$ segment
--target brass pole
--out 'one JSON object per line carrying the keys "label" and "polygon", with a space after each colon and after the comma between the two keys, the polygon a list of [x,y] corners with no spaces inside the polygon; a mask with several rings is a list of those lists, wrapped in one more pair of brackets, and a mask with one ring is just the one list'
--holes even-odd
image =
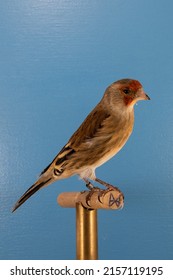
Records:
{"label": "brass pole", "polygon": [[77,203],[76,206],[76,256],[78,260],[94,260],[98,259],[98,250],[97,231],[97,210],[89,210],[85,208],[80,204],[82,203]]}

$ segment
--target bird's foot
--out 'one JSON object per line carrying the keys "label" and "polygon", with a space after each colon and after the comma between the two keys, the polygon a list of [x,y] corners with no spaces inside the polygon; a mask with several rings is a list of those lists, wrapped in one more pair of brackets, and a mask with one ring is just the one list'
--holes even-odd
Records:
{"label": "bird's foot", "polygon": [[84,178],[84,180],[86,184],[86,186],[89,190],[89,192],[86,198],[86,202],[89,207],[90,205],[90,201],[92,196],[95,191],[101,191],[101,189],[97,187],[96,187],[88,180]]}
{"label": "bird's foot", "polygon": [[117,187],[105,182],[98,178],[95,178],[95,181],[106,187],[108,190],[115,190],[119,192],[121,192],[119,188],[117,188]]}
{"label": "bird's foot", "polygon": [[99,192],[99,196],[100,194],[102,190],[102,189],[99,188],[92,185],[92,190],[91,188],[87,196],[86,197],[86,202],[89,207],[90,205],[90,201],[92,196],[95,192]]}
{"label": "bird's foot", "polygon": [[110,199],[110,203],[116,203],[116,204],[118,208],[121,202],[121,198],[125,199],[124,198],[124,196],[120,189],[118,188],[117,187],[105,182],[98,178],[95,178],[95,181],[107,188],[106,190],[102,189],[98,187],[95,187],[91,182],[86,179],[84,179],[85,183],[86,183],[86,187],[90,190],[86,198],[86,202],[89,207],[90,205],[90,201],[92,196],[95,192],[99,192],[98,196],[100,201],[100,199],[103,194],[106,195],[108,192],[115,191],[119,193],[119,197],[116,200]]}
{"label": "bird's foot", "polygon": [[[95,181],[107,188],[106,189],[102,189],[98,187],[95,187],[88,179],[84,179],[86,186],[89,190],[89,191],[86,197],[86,203],[89,207],[90,209],[93,202],[96,197],[101,204],[104,200],[108,198],[108,200],[107,202],[110,208],[114,207],[116,205],[117,210],[122,205],[123,207],[124,196],[120,189],[119,189],[116,187],[97,178],[96,177]],[[82,191],[85,192],[87,191]]]}

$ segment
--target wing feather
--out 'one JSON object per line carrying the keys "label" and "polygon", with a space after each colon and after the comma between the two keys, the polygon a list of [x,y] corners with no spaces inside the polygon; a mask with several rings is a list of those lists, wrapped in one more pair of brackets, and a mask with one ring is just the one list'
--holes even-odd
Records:
{"label": "wing feather", "polygon": [[89,141],[100,134],[101,131],[104,126],[105,121],[110,117],[110,114],[108,113],[98,104],[94,109],[87,117],[81,125],[71,137],[68,142],[62,149],[49,165],[42,171],[41,175],[48,171],[48,170],[53,169],[55,175],[60,175],[62,174],[67,163],[70,159],[70,158],[75,156],[76,160],[78,157],[78,151],[89,148]]}

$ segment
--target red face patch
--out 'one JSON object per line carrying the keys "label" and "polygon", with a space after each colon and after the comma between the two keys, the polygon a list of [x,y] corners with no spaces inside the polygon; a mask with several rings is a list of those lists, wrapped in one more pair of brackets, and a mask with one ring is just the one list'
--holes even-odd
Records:
{"label": "red face patch", "polygon": [[133,97],[129,95],[125,95],[127,96],[124,96],[124,102],[126,106],[130,105],[133,100]]}
{"label": "red face patch", "polygon": [[141,83],[136,80],[132,80],[129,84],[129,88],[133,90],[133,91],[137,91],[138,89],[142,87],[142,85],[140,84]]}

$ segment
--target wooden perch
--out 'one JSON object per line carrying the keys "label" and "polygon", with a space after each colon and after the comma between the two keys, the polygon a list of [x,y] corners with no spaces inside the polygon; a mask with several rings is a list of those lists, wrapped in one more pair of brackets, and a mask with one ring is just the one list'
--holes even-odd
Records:
{"label": "wooden perch", "polygon": [[124,204],[124,197],[122,192],[115,188],[116,189],[104,189],[106,190],[98,189],[94,188],[94,189],[90,191],[76,192],[65,192],[60,194],[57,199],[58,204],[62,207],[71,208],[75,208],[77,203],[79,203],[84,207],[88,209],[114,209],[114,210],[122,208]]}

